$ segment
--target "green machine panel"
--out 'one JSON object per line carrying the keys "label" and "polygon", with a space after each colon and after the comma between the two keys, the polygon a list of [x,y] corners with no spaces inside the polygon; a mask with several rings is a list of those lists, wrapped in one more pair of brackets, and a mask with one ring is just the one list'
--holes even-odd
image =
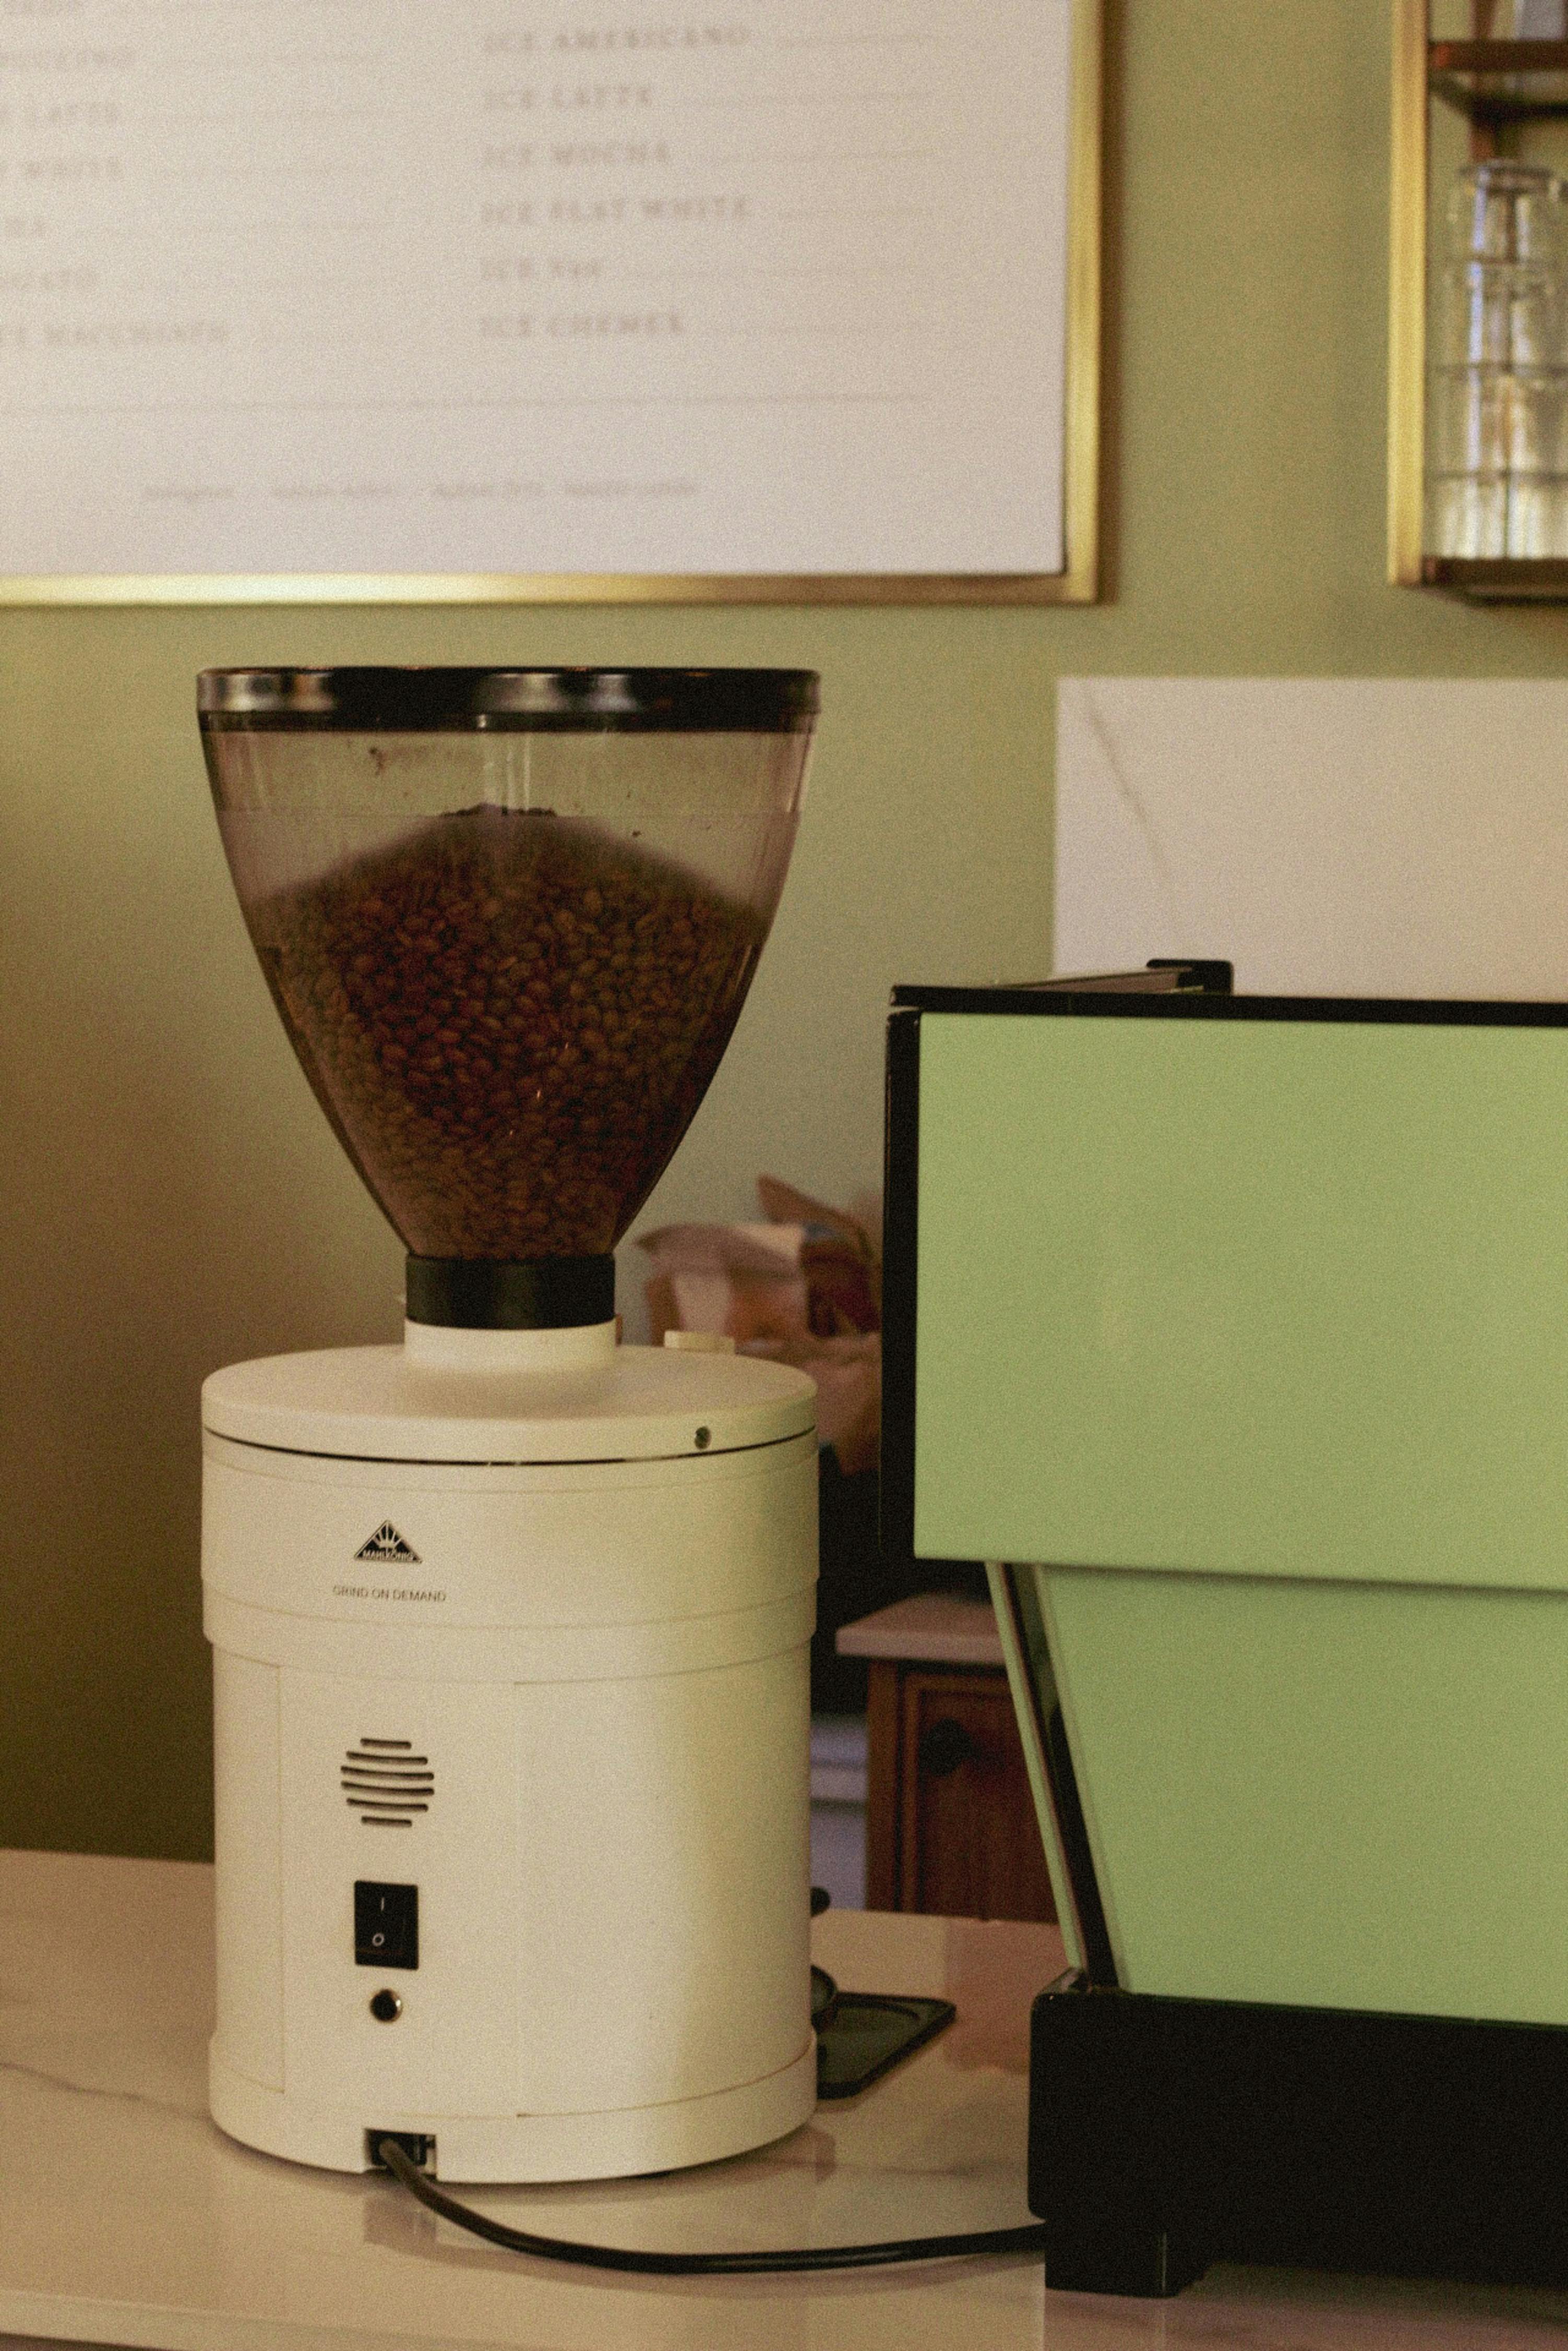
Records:
{"label": "green machine panel", "polygon": [[1568,2023],[1568,1007],[903,991],[890,1044],[888,1481],[916,1557],[989,1562],[1065,1927],[1092,1971],[1137,1992]]}
{"label": "green machine panel", "polygon": [[915,1532],[922,1555],[1551,1587],[1568,1584],[1568,1029],[1175,1017],[925,1018],[921,1021]]}

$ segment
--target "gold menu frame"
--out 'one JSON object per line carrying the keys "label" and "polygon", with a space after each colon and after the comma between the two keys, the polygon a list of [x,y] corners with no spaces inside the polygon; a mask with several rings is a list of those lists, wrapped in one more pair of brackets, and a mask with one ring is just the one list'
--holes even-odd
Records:
{"label": "gold menu frame", "polygon": [[193,574],[0,576],[0,607],[120,605],[636,604],[1009,605],[1093,603],[1100,595],[1100,531],[1103,171],[1105,0],[1069,0],[1071,51],[1070,104],[1063,494],[1064,569],[1043,573],[612,574]]}

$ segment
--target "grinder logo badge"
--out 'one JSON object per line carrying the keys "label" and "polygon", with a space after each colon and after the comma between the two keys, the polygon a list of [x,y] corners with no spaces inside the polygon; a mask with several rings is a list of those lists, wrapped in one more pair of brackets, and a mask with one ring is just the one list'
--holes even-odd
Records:
{"label": "grinder logo badge", "polygon": [[354,1556],[360,1561],[395,1561],[420,1564],[420,1556],[410,1545],[390,1520],[384,1520]]}

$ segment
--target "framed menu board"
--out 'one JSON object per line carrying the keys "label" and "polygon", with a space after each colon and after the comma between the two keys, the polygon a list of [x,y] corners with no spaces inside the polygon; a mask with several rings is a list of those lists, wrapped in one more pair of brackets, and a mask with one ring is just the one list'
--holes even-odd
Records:
{"label": "framed menu board", "polygon": [[0,601],[1089,601],[1096,591],[1101,0],[4,0],[0,44]]}

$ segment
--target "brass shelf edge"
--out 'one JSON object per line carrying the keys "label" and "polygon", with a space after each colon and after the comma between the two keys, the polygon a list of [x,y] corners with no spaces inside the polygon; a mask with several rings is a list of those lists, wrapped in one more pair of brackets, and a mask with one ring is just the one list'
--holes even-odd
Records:
{"label": "brass shelf edge", "polygon": [[1072,0],[1063,517],[1066,562],[1058,594],[1046,601],[1091,604],[1099,600],[1103,300],[1104,0]]}
{"label": "brass shelf edge", "polygon": [[1390,194],[1387,577],[1391,585],[1421,585],[1423,580],[1427,241],[1428,152],[1427,0],[1393,0],[1393,68]]}

